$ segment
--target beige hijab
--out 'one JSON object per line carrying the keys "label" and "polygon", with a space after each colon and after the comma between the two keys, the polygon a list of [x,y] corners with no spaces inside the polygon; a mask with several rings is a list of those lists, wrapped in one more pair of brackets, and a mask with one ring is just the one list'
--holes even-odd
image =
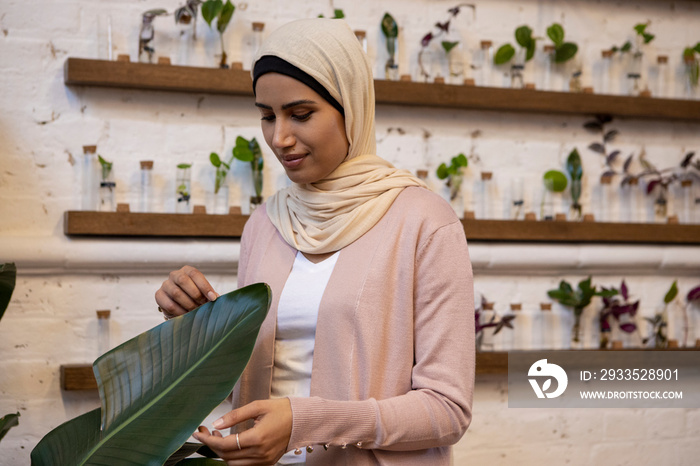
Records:
{"label": "beige hijab", "polygon": [[374,123],[375,98],[371,67],[366,56],[353,32],[344,20],[316,18],[294,21],[279,28],[266,39],[255,57],[253,64],[262,56],[273,55],[285,60],[313,77],[342,105],[345,115],[345,126],[350,151],[342,164],[325,179],[309,184],[295,184],[279,191],[267,201],[267,211],[269,218],[286,241],[294,248],[305,253],[316,254],[337,251],[352,243],[373,227],[387,211],[403,188],[410,186],[426,186],[407,171],[394,168],[390,163],[377,156]]}

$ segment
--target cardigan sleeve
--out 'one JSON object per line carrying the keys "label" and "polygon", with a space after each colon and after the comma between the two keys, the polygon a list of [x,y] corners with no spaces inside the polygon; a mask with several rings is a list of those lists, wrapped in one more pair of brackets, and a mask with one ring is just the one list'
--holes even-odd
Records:
{"label": "cardigan sleeve", "polygon": [[418,245],[414,276],[414,364],[412,369],[411,390],[404,394],[380,400],[344,401],[329,400],[316,397],[290,399],[293,412],[293,429],[289,445],[291,449],[317,444],[352,445],[363,449],[416,450],[452,445],[460,439],[470,424],[475,364],[473,278],[463,227],[458,220],[438,229]]}

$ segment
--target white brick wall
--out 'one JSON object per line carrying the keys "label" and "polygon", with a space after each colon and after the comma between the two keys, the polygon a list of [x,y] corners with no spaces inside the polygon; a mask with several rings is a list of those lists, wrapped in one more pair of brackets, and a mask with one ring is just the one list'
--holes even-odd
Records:
{"label": "white brick wall", "polygon": [[[20,272],[15,296],[0,326],[0,414],[20,410],[20,423],[0,443],[1,464],[27,464],[30,450],[49,429],[100,404],[95,395],[59,391],[59,364],[89,362],[97,356],[95,309],[112,309],[111,342],[113,346],[160,322],[152,296],[169,270],[190,262],[208,272],[220,292],[234,288],[238,246],[235,242],[180,240],[69,240],[62,235],[62,212],[80,207],[80,158],[83,144],[98,144],[98,152],[115,163],[118,202],[137,203],[139,160],[153,159],[157,209],[172,210],[174,165],[193,160],[193,193],[196,203],[203,203],[212,181],[208,152],[229,153],[237,135],[262,138],[250,98],[67,87],[62,83],[65,57],[97,57],[97,24],[111,15],[115,53],[129,53],[135,59],[140,12],[157,6],[173,10],[181,1],[4,1],[0,4],[0,200],[0,261],[16,261]],[[695,464],[700,410],[508,410],[505,376],[480,377],[476,387],[473,424],[455,451],[455,464],[540,464],[545,457],[551,464]],[[432,173],[443,160],[473,147],[482,160],[469,167],[464,190],[468,205],[473,197],[471,185],[481,170],[493,171],[498,195],[506,202],[512,176],[519,174],[527,180],[526,198],[536,203],[540,174],[551,168],[560,168],[571,147],[578,147],[584,162],[584,202],[589,203],[602,166],[599,156],[585,149],[595,138],[582,128],[585,117],[380,106],[377,110],[378,153],[404,169],[429,169],[434,186],[440,186]],[[683,294],[700,280],[700,247],[593,246],[589,245],[539,246],[471,244],[476,288],[504,309],[513,301],[536,307],[562,277],[572,282],[593,273],[595,283],[612,287],[624,277],[647,315],[654,312],[674,278]],[[598,57],[601,49],[627,41],[634,23],[652,20],[651,31],[657,35],[648,54],[668,53],[676,71],[681,48],[696,43],[700,12],[699,2],[620,1],[613,4],[590,1],[559,2],[502,0],[477,2],[476,21],[467,10],[455,22],[469,49],[482,39],[492,39],[496,47],[512,38],[514,27],[528,23],[541,37],[549,23],[560,21],[589,64]],[[417,42],[457,2],[420,0],[371,2],[335,0],[353,28],[367,30],[370,56],[384,58],[378,22],[385,11],[391,12],[402,26],[401,70],[416,62]],[[685,151],[700,150],[700,124],[656,120],[618,119],[613,124],[621,133],[616,145],[626,154],[645,146],[649,159],[661,166],[676,165]],[[265,20],[268,30],[291,19],[332,14],[327,1],[291,2],[260,0],[238,8],[227,35],[229,57],[247,61],[250,53],[235,44],[249,40],[250,21]],[[177,60],[176,32],[170,17],[156,20],[158,51]],[[201,22],[199,47],[191,55],[191,64],[211,65],[211,49],[218,51],[217,39]],[[234,165],[231,203],[240,204],[250,190],[244,165]],[[283,174],[266,148],[265,196],[285,184]],[[695,337],[700,337],[700,309],[692,309]],[[586,68],[583,81],[592,82],[591,70]]]}

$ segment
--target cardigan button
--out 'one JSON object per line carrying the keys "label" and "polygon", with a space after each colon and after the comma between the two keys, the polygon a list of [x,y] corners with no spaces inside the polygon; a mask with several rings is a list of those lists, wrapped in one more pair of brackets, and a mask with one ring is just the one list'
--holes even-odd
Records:
{"label": "cardigan button", "polygon": [[314,450],[312,446],[307,446],[306,449],[307,453],[313,453]]}
{"label": "cardigan button", "polygon": [[324,444],[323,446],[326,451],[329,449],[329,444]]}
{"label": "cardigan button", "polygon": [[356,443],[356,447],[360,449],[362,448],[362,442],[360,441]]}
{"label": "cardigan button", "polygon": [[301,455],[302,453],[301,449],[298,448],[294,450],[294,454],[297,455]]}

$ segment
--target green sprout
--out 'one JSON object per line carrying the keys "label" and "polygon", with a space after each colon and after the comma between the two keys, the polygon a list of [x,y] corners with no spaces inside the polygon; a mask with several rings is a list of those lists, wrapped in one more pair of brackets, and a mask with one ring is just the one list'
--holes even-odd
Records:
{"label": "green sprout", "polygon": [[223,34],[232,18],[236,7],[228,0],[224,4],[222,0],[208,0],[203,3],[201,8],[202,16],[210,28],[212,28],[212,20],[217,19],[216,28],[219,34],[222,53],[220,64],[220,68],[227,68],[227,56],[224,45]]}
{"label": "green sprout", "polygon": [[[640,23],[635,25],[634,29],[638,37],[641,37],[644,44],[647,44],[654,40],[655,36],[645,30],[649,26],[650,22],[646,23]],[[626,53],[632,51],[633,45],[631,41],[626,41],[621,47],[614,46],[610,49],[613,53],[617,52]],[[636,55],[641,54],[641,50],[635,50],[634,53]]]}
{"label": "green sprout", "polygon": [[446,185],[450,190],[450,200],[454,200],[459,194],[463,178],[463,171],[468,165],[468,161],[466,157],[463,153],[461,153],[451,159],[449,167],[443,162],[437,169],[436,174],[439,179],[444,180],[446,179]]}
{"label": "green sprout", "polygon": [[224,184],[227,174],[230,169],[230,165],[233,160],[233,154],[227,162],[222,161],[217,153],[213,152],[210,155],[210,162],[216,169],[215,182],[215,186],[214,193],[218,194],[220,187]]}
{"label": "green sprout", "polygon": [[[534,56],[537,38],[532,36],[533,30],[526,25],[518,27],[515,31],[515,37],[517,44],[521,46],[526,52],[525,58],[525,62],[531,60]],[[516,52],[514,47],[510,43],[506,43],[499,48],[494,56],[494,64],[501,65],[508,63],[514,57]]]}
{"label": "green sprout", "polygon": [[264,162],[261,150],[256,138],[252,138],[250,141],[239,135],[236,139],[236,144],[232,151],[234,157],[241,161],[250,163],[252,171],[252,178],[257,200],[262,200],[263,176],[263,172]]}
{"label": "green sprout", "polygon": [[583,171],[580,155],[575,147],[569,155],[567,159],[567,170],[571,179],[571,193],[572,201],[571,209],[577,213],[579,218],[581,215],[582,206],[579,201],[581,194],[581,182]]}
{"label": "green sprout", "polygon": [[113,166],[113,163],[106,160],[102,157],[103,156],[98,155],[98,160],[100,164],[101,167],[102,179],[104,181],[108,180],[109,177]]}
{"label": "green sprout", "polygon": [[[177,187],[176,192],[179,196],[176,202],[188,202],[190,198],[190,194],[187,186],[185,182],[181,181]],[[191,168],[192,164],[190,163],[181,163],[177,165],[177,168],[183,170],[187,170]]]}
{"label": "green sprout", "polygon": [[554,23],[547,28],[547,36],[551,39],[554,44],[554,61],[557,63],[563,63],[573,58],[576,54],[578,50],[577,44],[570,42],[564,42],[565,33],[563,28],[559,23]]}

